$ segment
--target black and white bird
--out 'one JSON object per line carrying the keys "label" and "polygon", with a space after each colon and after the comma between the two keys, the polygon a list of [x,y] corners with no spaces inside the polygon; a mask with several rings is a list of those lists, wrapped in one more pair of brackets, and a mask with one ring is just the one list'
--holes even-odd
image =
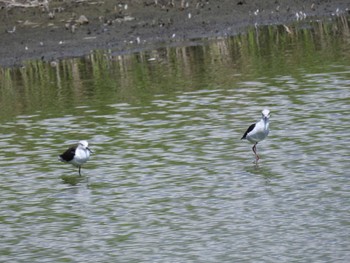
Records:
{"label": "black and white bird", "polygon": [[73,146],[66,150],[63,154],[59,155],[59,160],[63,162],[69,163],[79,168],[79,175],[81,175],[81,167],[84,163],[88,161],[92,152],[88,147],[88,142],[85,140],[81,140],[78,144]]}
{"label": "black and white bird", "polygon": [[250,142],[254,144],[252,148],[256,158],[256,164],[260,158],[256,150],[256,145],[267,137],[269,133],[269,124],[270,112],[267,108],[262,111],[262,119],[256,123],[252,124],[246,131],[241,139],[246,139]]}

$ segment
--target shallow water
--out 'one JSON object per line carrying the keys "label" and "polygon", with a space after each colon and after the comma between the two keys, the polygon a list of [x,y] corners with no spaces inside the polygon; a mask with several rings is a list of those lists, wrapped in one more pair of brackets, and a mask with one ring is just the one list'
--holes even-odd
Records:
{"label": "shallow water", "polygon": [[[262,28],[234,38],[209,41],[201,46],[169,48],[123,56],[100,52],[93,53],[85,58],[62,61],[55,68],[43,62],[33,62],[21,69],[1,69],[0,165],[1,169],[1,231],[0,261],[23,262],[337,262],[350,261],[349,202],[349,132],[350,62],[349,35],[343,20],[335,23],[314,23],[308,29],[296,27],[295,36],[287,35],[281,27]],[[256,167],[250,143],[239,140],[249,125],[260,118],[260,112],[265,106],[271,110],[270,134],[267,140],[257,144],[261,160]],[[77,168],[58,162],[57,157],[69,144],[87,138],[94,153],[82,170],[83,176],[79,178]]]}

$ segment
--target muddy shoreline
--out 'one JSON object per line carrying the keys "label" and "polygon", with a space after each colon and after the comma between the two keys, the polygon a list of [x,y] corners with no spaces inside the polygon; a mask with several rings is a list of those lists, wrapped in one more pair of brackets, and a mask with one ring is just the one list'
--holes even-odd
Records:
{"label": "muddy shoreline", "polygon": [[[213,37],[231,36],[245,31],[248,27],[273,24],[283,24],[288,25],[297,21],[312,19],[321,19],[350,14],[350,2],[346,0],[291,1],[285,0],[206,0],[189,1],[181,0],[148,0],[102,1],[79,0],[69,1],[39,1],[33,2],[26,0],[12,2],[5,0],[0,0],[0,66],[5,67],[21,66],[26,60],[35,59],[41,59],[48,61],[71,57],[81,56],[95,49],[111,49],[115,55],[170,45],[183,45],[191,39]],[[17,7],[12,3],[18,3]]]}

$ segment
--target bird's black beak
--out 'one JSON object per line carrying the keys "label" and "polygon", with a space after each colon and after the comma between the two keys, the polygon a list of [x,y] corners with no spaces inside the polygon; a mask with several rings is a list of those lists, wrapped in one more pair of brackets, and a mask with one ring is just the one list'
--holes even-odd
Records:
{"label": "bird's black beak", "polygon": [[91,149],[87,147],[86,149],[91,153],[93,153]]}
{"label": "bird's black beak", "polygon": [[270,118],[270,114],[268,115],[263,115],[263,119],[266,120]]}

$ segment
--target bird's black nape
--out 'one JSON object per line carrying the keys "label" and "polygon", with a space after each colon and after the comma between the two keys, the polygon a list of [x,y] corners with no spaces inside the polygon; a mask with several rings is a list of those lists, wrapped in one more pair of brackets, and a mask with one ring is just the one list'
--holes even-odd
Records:
{"label": "bird's black nape", "polygon": [[242,139],[246,139],[247,134],[254,129],[254,128],[256,124],[255,123],[251,125],[250,125],[246,132],[244,134],[242,138],[241,137],[241,141]]}

